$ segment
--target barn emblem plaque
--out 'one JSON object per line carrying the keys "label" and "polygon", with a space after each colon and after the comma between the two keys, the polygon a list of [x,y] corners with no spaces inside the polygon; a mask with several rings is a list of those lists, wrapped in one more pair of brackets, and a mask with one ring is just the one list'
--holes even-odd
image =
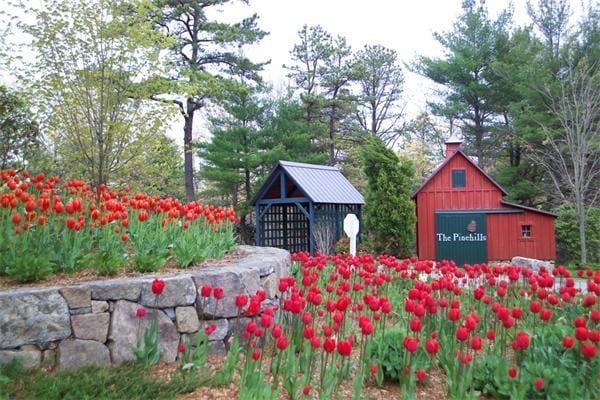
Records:
{"label": "barn emblem plaque", "polygon": [[466,226],[467,233],[462,232],[440,233],[436,233],[437,239],[440,242],[484,242],[488,239],[484,233],[477,232],[477,223],[475,220],[471,220]]}
{"label": "barn emblem plaque", "polygon": [[475,220],[471,220],[467,226],[467,231],[471,233],[475,233],[477,229],[477,225]]}

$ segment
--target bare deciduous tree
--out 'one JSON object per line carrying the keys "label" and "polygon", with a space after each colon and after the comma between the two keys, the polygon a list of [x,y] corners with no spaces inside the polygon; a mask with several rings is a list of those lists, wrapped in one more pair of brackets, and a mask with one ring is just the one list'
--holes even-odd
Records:
{"label": "bare deciduous tree", "polygon": [[581,262],[586,264],[587,258],[585,225],[587,211],[596,204],[600,196],[600,186],[597,181],[600,177],[600,74],[597,67],[583,64],[569,69],[561,76],[558,90],[545,89],[543,93],[547,101],[548,112],[555,118],[556,125],[542,124],[545,137],[544,146],[531,152],[533,159],[544,167],[549,175],[561,200],[573,204],[576,209],[581,249]]}

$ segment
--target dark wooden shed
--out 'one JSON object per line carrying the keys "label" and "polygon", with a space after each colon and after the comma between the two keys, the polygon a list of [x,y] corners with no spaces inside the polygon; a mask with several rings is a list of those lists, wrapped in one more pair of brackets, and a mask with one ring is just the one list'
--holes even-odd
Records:
{"label": "dark wooden shed", "polygon": [[308,251],[312,254],[323,247],[331,246],[341,238],[343,233],[343,221],[347,214],[352,213],[357,216],[362,228],[362,206],[365,200],[358,190],[346,179],[338,168],[329,166],[299,163],[279,160],[262,186],[250,202],[256,209],[256,245],[261,246],[269,246],[287,249],[291,252]]}

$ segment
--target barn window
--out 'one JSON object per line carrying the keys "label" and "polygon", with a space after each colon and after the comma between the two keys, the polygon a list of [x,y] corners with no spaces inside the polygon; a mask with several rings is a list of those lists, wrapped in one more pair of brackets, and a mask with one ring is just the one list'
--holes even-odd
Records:
{"label": "barn window", "polygon": [[521,237],[524,238],[531,238],[531,225],[521,225]]}
{"label": "barn window", "polygon": [[466,171],[463,169],[453,169],[452,172],[452,187],[455,188],[465,187],[466,185]]}

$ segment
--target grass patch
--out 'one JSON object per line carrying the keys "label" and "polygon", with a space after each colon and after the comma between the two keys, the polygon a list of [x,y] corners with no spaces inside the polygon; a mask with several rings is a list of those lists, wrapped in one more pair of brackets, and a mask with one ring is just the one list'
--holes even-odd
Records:
{"label": "grass patch", "polygon": [[[583,266],[578,262],[571,262],[563,264],[571,273],[572,277],[577,277],[577,271],[581,268],[584,272],[584,274],[583,278],[587,278],[586,274],[585,273],[589,268],[593,271],[599,271],[600,269],[600,263],[588,263],[587,265]],[[561,264],[557,264],[555,265],[559,265]]]}
{"label": "grass patch", "polygon": [[69,400],[100,399],[173,399],[177,393],[193,390],[192,383],[184,384],[178,379],[158,379],[152,376],[147,369],[140,365],[132,364],[103,368],[95,367],[89,367],[70,372],[60,372],[51,374],[40,370],[31,370],[26,372],[14,362],[0,367],[0,399],[44,399],[48,400],[59,399]]}

